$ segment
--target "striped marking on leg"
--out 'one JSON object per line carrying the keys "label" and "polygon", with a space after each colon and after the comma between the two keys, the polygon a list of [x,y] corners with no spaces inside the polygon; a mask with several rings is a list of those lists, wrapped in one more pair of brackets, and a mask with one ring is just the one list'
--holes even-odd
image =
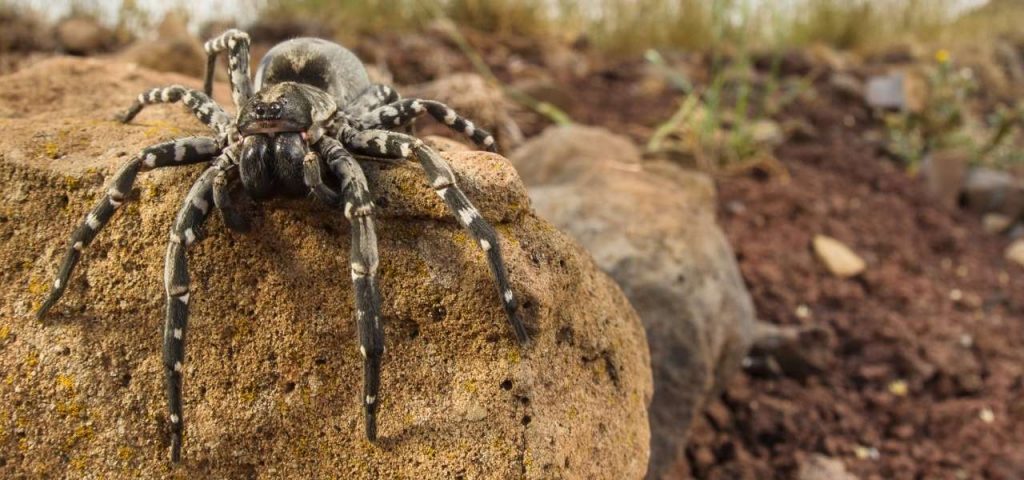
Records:
{"label": "striped marking on leg", "polygon": [[[139,172],[155,168],[205,162],[219,149],[215,139],[204,137],[189,137],[148,147],[123,165],[113,176],[106,193],[85,217],[79,226],[72,234],[52,289],[37,312],[37,317],[42,318],[64,294],[71,274],[79,261],[82,253],[92,242],[103,227],[107,225],[115,213],[124,203],[133,186]],[[177,152],[182,152],[180,159]]]}

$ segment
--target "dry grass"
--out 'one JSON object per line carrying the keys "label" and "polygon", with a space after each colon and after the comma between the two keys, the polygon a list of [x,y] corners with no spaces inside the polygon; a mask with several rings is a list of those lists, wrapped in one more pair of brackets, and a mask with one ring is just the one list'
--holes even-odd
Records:
{"label": "dry grass", "polygon": [[650,48],[706,49],[710,45],[745,41],[764,46],[786,47],[823,44],[845,49],[869,49],[904,41],[961,40],[967,36],[984,40],[995,34],[1014,32],[1024,15],[1024,4],[1015,0],[997,0],[973,15],[956,18],[958,0],[798,0],[753,2],[749,0],[390,0],[308,0],[288,1],[278,0],[267,9],[272,13],[313,14],[347,33],[417,29],[439,16],[450,18],[463,28],[470,28],[502,35],[509,34],[562,39],[584,36],[605,52],[635,54]]}

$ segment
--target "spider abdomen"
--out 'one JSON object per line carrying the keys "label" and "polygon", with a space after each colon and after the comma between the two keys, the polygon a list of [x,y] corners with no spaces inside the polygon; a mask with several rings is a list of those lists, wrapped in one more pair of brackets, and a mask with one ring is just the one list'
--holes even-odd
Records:
{"label": "spider abdomen", "polygon": [[330,94],[338,105],[345,105],[371,85],[364,65],[352,52],[337,44],[323,39],[303,37],[282,42],[274,47],[265,55],[256,72],[255,87],[257,91],[276,84],[288,81],[306,84],[320,89]]}

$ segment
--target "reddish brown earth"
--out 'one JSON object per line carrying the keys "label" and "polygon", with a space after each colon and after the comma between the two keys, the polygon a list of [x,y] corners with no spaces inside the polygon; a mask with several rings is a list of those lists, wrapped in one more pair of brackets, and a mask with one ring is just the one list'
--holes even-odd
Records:
{"label": "reddish brown earth", "polygon": [[[700,478],[788,478],[803,457],[816,452],[839,458],[861,478],[1024,478],[1024,269],[1007,264],[1002,255],[1008,241],[983,233],[977,217],[941,209],[924,192],[921,184],[878,153],[878,145],[863,139],[872,122],[863,107],[843,103],[821,88],[819,100],[792,107],[792,113],[819,127],[820,137],[812,143],[787,143],[776,153],[792,177],[787,181],[746,176],[719,180],[721,222],[737,251],[740,265],[762,319],[779,324],[824,325],[833,331],[832,355],[823,371],[800,378],[761,378],[738,376],[696,429],[689,452],[693,474]],[[817,232],[839,238],[866,259],[869,267],[863,276],[844,280],[831,277],[815,259],[808,245]],[[803,319],[795,313],[802,304],[810,311]],[[843,124],[848,114],[857,121],[851,128]]]}

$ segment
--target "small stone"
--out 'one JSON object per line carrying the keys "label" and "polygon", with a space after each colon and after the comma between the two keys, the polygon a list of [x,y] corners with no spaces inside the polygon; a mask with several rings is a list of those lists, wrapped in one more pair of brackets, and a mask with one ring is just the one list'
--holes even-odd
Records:
{"label": "small stone", "polygon": [[921,174],[929,194],[945,208],[951,209],[957,206],[960,197],[970,158],[970,153],[964,149],[949,149],[933,152],[925,157],[921,166]]}
{"label": "small stone", "polygon": [[888,386],[888,391],[892,394],[899,397],[903,397],[907,395],[909,391],[906,381],[902,380],[896,380],[892,382]]}
{"label": "small stone", "polygon": [[796,476],[796,480],[856,480],[857,477],[846,471],[845,465],[839,460],[822,455],[815,454],[801,462],[799,469]]}
{"label": "small stone", "polygon": [[818,258],[833,275],[842,278],[846,278],[858,275],[864,271],[866,267],[864,260],[862,259],[848,247],[844,244],[833,238],[823,235],[816,235],[813,240],[813,248]]}
{"label": "small stone", "polygon": [[1013,219],[1006,215],[998,213],[989,213],[983,216],[982,221],[983,228],[985,232],[993,235],[1002,233],[1008,230],[1013,223]]}
{"label": "small stone", "polygon": [[1010,261],[1018,264],[1019,266],[1024,267],[1024,239],[1018,239],[1011,244],[1006,250],[1005,254],[1005,258]]}
{"label": "small stone", "polygon": [[925,101],[927,96],[927,84],[920,76],[905,72],[893,73],[895,74],[874,76],[868,80],[865,95],[867,104],[873,108],[892,109],[914,112],[921,112],[924,108]]}
{"label": "small stone", "polygon": [[874,447],[869,447],[861,445],[855,446],[854,452],[857,458],[864,460],[870,459],[873,460],[877,460],[880,456],[878,449]]}
{"label": "small stone", "polygon": [[965,178],[963,186],[963,198],[965,206],[969,209],[983,213],[1000,213],[1011,218],[1018,218],[1024,211],[1024,182],[1016,178],[1009,172],[983,167],[975,167],[968,172]]}
{"label": "small stone", "polygon": [[979,412],[979,418],[985,423],[993,423],[995,419],[994,412],[990,408],[986,407]]}
{"label": "small stone", "polygon": [[753,141],[757,144],[772,147],[779,145],[785,140],[782,128],[776,122],[768,120],[759,120],[752,123],[750,127],[750,134]]}
{"label": "small stone", "polygon": [[848,73],[841,73],[837,72],[832,74],[829,80],[830,85],[838,93],[852,99],[860,99],[864,98],[865,89],[864,84],[860,79]]}

